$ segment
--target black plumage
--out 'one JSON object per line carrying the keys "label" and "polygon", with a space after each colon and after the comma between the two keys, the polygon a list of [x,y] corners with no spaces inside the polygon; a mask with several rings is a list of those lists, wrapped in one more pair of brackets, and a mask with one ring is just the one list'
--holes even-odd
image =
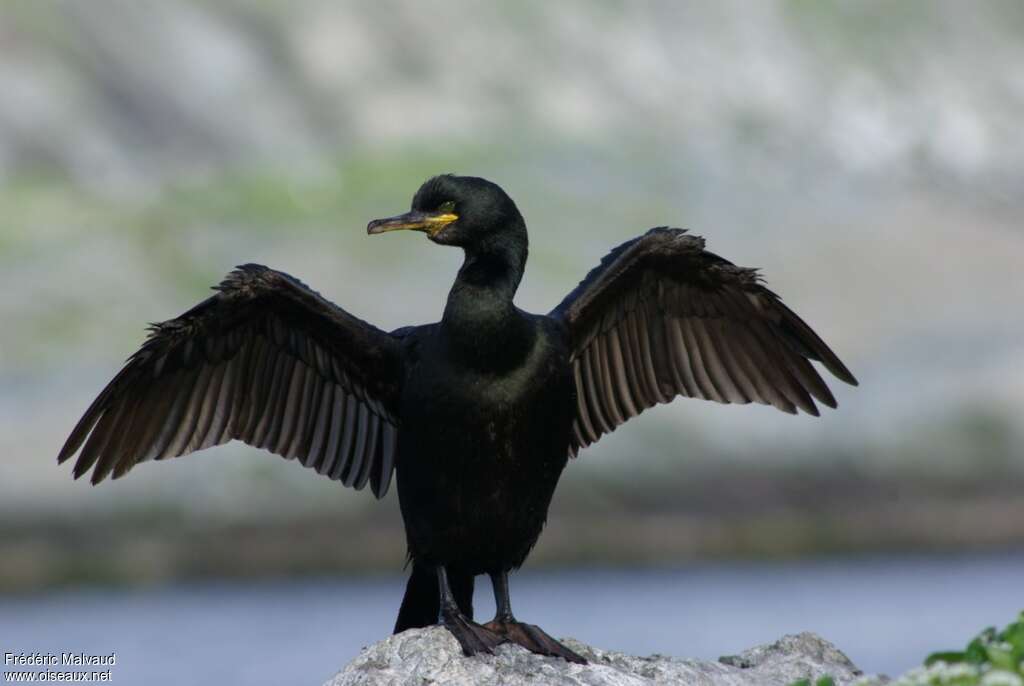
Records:
{"label": "black plumage", "polygon": [[[512,304],[527,260],[527,228],[513,201],[495,184],[473,177],[440,176],[427,181],[415,195],[410,213],[368,224],[370,234],[406,228],[425,232],[434,243],[461,247],[466,253],[440,322],[386,333],[346,313],[291,276],[259,265],[241,265],[216,287],[217,293],[177,318],[152,326],[150,336],[86,411],[59,454],[60,463],[77,454],[75,478],[90,472],[93,484],[124,475],[139,462],[174,457],[236,439],[283,456],[352,487],[384,496],[395,473],[413,568],[395,630],[444,622],[469,655],[511,640],[535,652],[583,660],[536,627],[514,620],[508,597],[507,573],[522,564],[541,532],[557,481],[569,458],[642,411],[680,395],[726,403],[763,403],[791,413],[819,414],[815,401],[835,408],[835,399],[811,361],[819,362],[840,380],[856,385],[854,377],[815,332],[761,283],[759,275],[704,250],[704,240],[679,229],[656,228],[617,247],[548,315],[528,314]],[[494,585],[499,614],[484,626],[472,622],[473,579],[488,573]]]}

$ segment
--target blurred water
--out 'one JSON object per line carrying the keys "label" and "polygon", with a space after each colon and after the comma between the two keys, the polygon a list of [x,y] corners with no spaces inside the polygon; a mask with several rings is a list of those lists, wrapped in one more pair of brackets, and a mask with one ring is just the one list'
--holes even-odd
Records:
{"label": "blurred water", "polygon": [[[946,558],[901,557],[851,560],[837,559],[782,563],[705,564],[664,570],[580,570],[517,574],[512,582],[516,613],[560,636],[571,635],[597,646],[640,654],[659,653],[712,659],[795,632],[811,629],[839,645],[864,671],[898,673],[918,664],[930,650],[959,647],[984,626],[1006,624],[1024,604],[1024,554]],[[124,684],[320,684],[366,645],[389,634],[405,580],[396,577],[247,585],[213,583],[140,591],[74,591],[35,597],[0,599],[0,651],[80,651],[118,655],[113,681]],[[487,584],[480,584],[476,596],[478,616],[488,617],[493,609]]]}

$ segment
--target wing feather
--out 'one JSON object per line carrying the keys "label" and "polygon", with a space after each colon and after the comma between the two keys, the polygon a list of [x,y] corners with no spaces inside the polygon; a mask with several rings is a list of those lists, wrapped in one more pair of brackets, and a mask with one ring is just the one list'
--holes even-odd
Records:
{"label": "wing feather", "polygon": [[598,366],[595,361],[597,352],[592,346],[584,351],[584,365],[585,391],[591,416],[594,417],[603,434],[610,431],[615,427],[606,420],[600,398],[601,390],[599,390],[600,380],[597,370]]}
{"label": "wing feather", "polygon": [[380,454],[380,463],[371,478],[371,490],[375,493],[387,493],[394,470],[394,466],[397,432],[394,426],[383,420],[382,425],[382,442]]}
{"label": "wing feather", "polygon": [[291,276],[258,265],[238,267],[216,288],[217,293],[179,317],[152,326],[147,340],[95,399],[70,434],[57,459],[62,463],[78,454],[73,471],[77,479],[92,470],[92,483],[123,475],[140,462],[178,456],[236,439],[261,447],[361,489],[369,482],[375,495],[382,498],[391,481],[398,435],[397,404],[400,388],[402,357],[400,335],[384,333],[338,308]]}
{"label": "wing feather", "polygon": [[634,393],[626,360],[623,354],[623,344],[621,338],[621,327],[615,326],[609,330],[607,337],[609,344],[610,366],[614,373],[615,386],[623,407],[622,408],[627,417],[633,417],[640,414],[633,397]]}
{"label": "wing feather", "polygon": [[338,452],[341,436],[346,424],[346,395],[340,386],[336,386],[331,411],[330,432],[318,472],[334,479],[334,465],[338,459]]}
{"label": "wing feather", "polygon": [[322,384],[321,394],[318,400],[318,406],[310,445],[305,455],[300,457],[304,466],[319,470],[322,462],[327,438],[330,428],[329,414],[333,403],[333,392],[336,385],[331,381],[327,381]]}
{"label": "wing feather", "polygon": [[331,473],[331,479],[343,481],[343,476],[351,460],[352,452],[355,442],[355,435],[359,429],[358,422],[360,402],[353,396],[346,393],[345,400],[345,419],[343,425],[344,432],[338,446],[338,450]]}
{"label": "wing feather", "polygon": [[736,266],[704,249],[704,240],[679,229],[657,228],[612,250],[550,314],[565,325],[577,394],[576,416],[572,426],[570,454],[574,454],[641,411],[680,395],[726,403],[744,404],[752,402],[771,405],[787,413],[819,414],[815,399],[829,407],[837,406],[833,394],[811,362],[816,361],[841,381],[856,385],[856,379],[822,339],[802,319],[761,283],[757,271]]}
{"label": "wing feather", "polygon": [[88,439],[73,470],[75,478],[79,478],[86,473],[93,467],[104,451],[114,435],[112,429],[116,422],[126,409],[126,402],[119,402],[112,407],[106,408]]}
{"label": "wing feather", "polygon": [[368,428],[364,434],[365,438],[365,446],[362,452],[362,463],[353,484],[356,489],[360,490],[364,488],[370,478],[373,462],[376,457],[380,430],[380,417],[375,412],[368,410],[369,422]]}

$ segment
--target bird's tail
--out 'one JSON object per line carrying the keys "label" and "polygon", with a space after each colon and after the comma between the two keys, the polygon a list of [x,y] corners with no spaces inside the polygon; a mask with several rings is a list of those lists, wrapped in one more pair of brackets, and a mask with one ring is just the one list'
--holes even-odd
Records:
{"label": "bird's tail", "polygon": [[[393,633],[398,633],[407,629],[430,626],[437,623],[440,611],[440,595],[436,571],[433,567],[414,563]],[[449,584],[461,612],[468,618],[473,619],[473,604],[474,575],[448,571]]]}

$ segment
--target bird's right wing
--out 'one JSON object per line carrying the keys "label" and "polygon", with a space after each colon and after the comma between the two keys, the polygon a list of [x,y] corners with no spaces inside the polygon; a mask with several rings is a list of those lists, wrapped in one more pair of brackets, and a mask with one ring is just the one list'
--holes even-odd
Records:
{"label": "bird's right wing", "polygon": [[153,325],[148,339],[93,402],[74,429],[57,458],[62,463],[81,450],[73,471],[76,479],[92,469],[92,483],[98,483],[111,474],[117,479],[141,461],[178,456],[236,439],[299,462],[359,490],[369,482],[375,495],[382,498],[390,483],[394,465],[398,424],[396,413],[402,365],[399,338],[359,320],[285,273],[253,264],[238,267],[215,289],[219,292],[177,318]]}
{"label": "bird's right wing", "polygon": [[818,335],[761,282],[755,270],[743,268],[704,250],[704,240],[680,229],[656,228],[615,248],[550,314],[566,326],[578,402],[570,449],[573,455],[643,410],[681,395],[727,403],[763,403],[793,414],[799,409],[818,415],[814,400],[835,408],[833,395],[809,360],[819,361],[837,378],[856,385],[855,378]]}

